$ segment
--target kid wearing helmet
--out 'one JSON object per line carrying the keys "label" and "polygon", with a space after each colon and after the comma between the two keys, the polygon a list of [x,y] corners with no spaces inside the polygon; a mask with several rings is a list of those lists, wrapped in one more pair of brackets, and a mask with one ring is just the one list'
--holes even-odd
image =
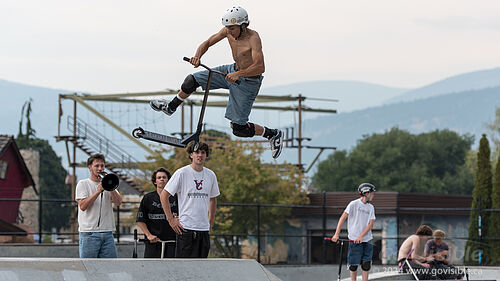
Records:
{"label": "kid wearing helmet", "polygon": [[[264,59],[261,40],[257,32],[248,28],[249,20],[246,10],[238,6],[233,6],[225,12],[222,18],[223,29],[210,37],[199,46],[194,56],[190,58],[190,62],[196,69],[200,64],[200,60],[209,48],[223,39],[227,39],[232,51],[232,55],[235,63],[214,68],[227,76],[213,75],[209,89],[229,89],[229,98],[225,113],[225,117],[231,121],[231,127],[234,135],[240,137],[263,136],[271,142],[272,157],[276,159],[281,153],[283,142],[283,131],[265,127],[249,122],[248,118],[254,101],[259,91],[263,78],[262,74],[265,70]],[[155,111],[161,111],[170,116],[185,99],[201,85],[204,91],[208,78],[208,70],[191,74],[186,77],[177,96],[172,101],[162,100],[154,100],[149,103]],[[239,84],[234,83],[238,80]]]}
{"label": "kid wearing helmet", "polygon": [[361,198],[351,201],[340,218],[334,236],[330,239],[334,242],[338,241],[340,232],[346,217],[349,221],[347,226],[349,243],[347,262],[349,266],[351,280],[356,281],[357,267],[361,265],[363,281],[368,281],[368,277],[373,254],[372,235],[371,229],[375,220],[375,215],[374,206],[370,203],[373,199],[375,190],[375,186],[369,183],[363,183],[357,188]]}

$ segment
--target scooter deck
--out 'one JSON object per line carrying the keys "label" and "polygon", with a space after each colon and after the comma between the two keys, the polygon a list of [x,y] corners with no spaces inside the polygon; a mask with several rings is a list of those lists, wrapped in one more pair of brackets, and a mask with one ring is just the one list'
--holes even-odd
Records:
{"label": "scooter deck", "polygon": [[135,129],[133,133],[134,137],[138,138],[142,138],[148,140],[160,143],[166,144],[177,147],[184,148],[194,139],[195,139],[195,135],[192,135],[184,139],[181,139],[161,134],[145,130],[139,127],[139,128]]}
{"label": "scooter deck", "polygon": [[[181,148],[185,148],[191,141],[195,141],[194,147],[194,151],[198,150],[199,142],[199,137],[201,132],[203,119],[208,96],[209,94],[211,79],[214,72],[219,74],[225,76],[226,74],[212,69],[202,64],[199,64],[205,68],[209,71],[209,75],[201,109],[200,116],[198,122],[197,131],[193,134],[189,136],[184,139],[181,139],[145,130],[139,127],[133,130],[132,135],[136,138],[140,138]],[[188,62],[191,60],[189,58],[185,57],[182,59]],[[239,85],[239,80],[235,82]]]}

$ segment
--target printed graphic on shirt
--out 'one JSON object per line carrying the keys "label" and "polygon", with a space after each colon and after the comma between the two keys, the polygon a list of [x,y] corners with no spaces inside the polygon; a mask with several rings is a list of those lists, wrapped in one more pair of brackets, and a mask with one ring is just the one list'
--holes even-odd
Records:
{"label": "printed graphic on shirt", "polygon": [[[209,195],[208,193],[200,192],[188,192],[188,198],[198,198],[205,199],[209,197]],[[202,180],[198,180],[194,179],[195,187],[194,185],[195,189],[201,191],[203,188],[203,178]]]}
{"label": "printed graphic on shirt", "polygon": [[203,187],[202,188],[203,180],[199,180],[199,181],[195,179],[194,181],[196,186],[196,187],[197,190],[201,190]]}
{"label": "printed graphic on shirt", "polygon": [[148,217],[149,219],[158,220],[158,219],[165,220],[165,215],[163,214],[148,214]]}
{"label": "printed graphic on shirt", "polygon": [[366,215],[370,215],[371,212],[362,207],[358,207],[357,211]]}
{"label": "printed graphic on shirt", "polygon": [[188,197],[191,198],[208,198],[208,194],[206,193],[190,192],[189,194],[188,192]]}

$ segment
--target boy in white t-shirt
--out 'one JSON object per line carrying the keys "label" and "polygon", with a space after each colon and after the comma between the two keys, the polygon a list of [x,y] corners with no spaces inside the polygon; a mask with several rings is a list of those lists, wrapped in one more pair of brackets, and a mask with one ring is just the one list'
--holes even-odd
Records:
{"label": "boy in white t-shirt", "polygon": [[362,183],[358,188],[360,198],[350,202],[339,220],[336,231],[332,239],[333,243],[338,241],[340,232],[345,219],[348,218],[348,231],[349,245],[347,261],[350,271],[350,276],[352,281],[356,281],[357,267],[361,265],[363,281],[368,281],[368,277],[373,254],[372,235],[371,228],[372,230],[375,219],[375,211],[373,205],[369,203],[373,200],[375,190],[375,186],[369,183]]}
{"label": "boy in white t-shirt", "polygon": [[120,207],[122,200],[121,195],[116,189],[112,191],[105,191],[101,183],[100,174],[104,172],[105,164],[105,157],[101,154],[93,154],[88,158],[87,163],[91,177],[79,181],[76,187],[75,198],[78,204],[79,244],[79,254],[80,258],[117,258],[117,252],[112,231],[115,227],[112,203]]}
{"label": "boy in white t-shirt", "polygon": [[[207,258],[210,247],[210,241],[209,232],[213,225],[215,218],[216,202],[216,197],[220,194],[216,176],[214,172],[204,166],[205,161],[209,154],[209,146],[205,143],[199,143],[199,147],[196,151],[193,144],[188,147],[187,152],[191,160],[191,164],[181,168],[176,171],[165,187],[160,196],[161,203],[167,220],[172,228],[176,233],[176,257],[181,258]],[[174,217],[171,212],[168,197],[178,193],[179,217]]]}

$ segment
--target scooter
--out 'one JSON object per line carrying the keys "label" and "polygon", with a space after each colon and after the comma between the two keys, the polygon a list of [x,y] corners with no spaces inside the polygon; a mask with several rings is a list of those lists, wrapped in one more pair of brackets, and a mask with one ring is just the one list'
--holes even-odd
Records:
{"label": "scooter", "polygon": [[[349,242],[349,240],[341,239],[339,239],[338,238],[337,243],[340,243],[339,260],[339,266],[337,280],[340,281],[341,279],[342,264],[342,260],[343,256],[342,257],[343,252],[343,248],[344,242]],[[330,237],[326,237],[323,239],[329,241],[333,242],[331,238]]]}
{"label": "scooter", "polygon": [[[155,142],[161,143],[177,147],[184,148],[192,141],[194,141],[194,152],[198,149],[199,142],[199,138],[202,128],[203,120],[209,92],[211,80],[213,73],[221,75],[226,76],[226,74],[216,70],[212,69],[205,65],[200,63],[200,65],[209,71],[209,74],[205,91],[201,108],[201,110],[196,131],[192,134],[183,139],[178,138],[157,133],[145,130],[141,127],[137,128],[132,131],[132,136],[138,139],[141,138]],[[184,57],[183,60],[189,62],[190,60],[188,57]],[[239,79],[234,83],[240,84]]]}
{"label": "scooter", "polygon": [[[138,257],[137,252],[138,242],[140,242],[144,243],[150,240],[146,239],[138,239],[137,230],[136,228],[134,231],[134,246],[132,258],[136,258]],[[164,258],[165,246],[166,243],[173,244],[175,245],[176,241],[174,240],[170,240],[162,241],[164,240],[160,240],[156,243],[160,243],[162,244],[160,260]]]}

